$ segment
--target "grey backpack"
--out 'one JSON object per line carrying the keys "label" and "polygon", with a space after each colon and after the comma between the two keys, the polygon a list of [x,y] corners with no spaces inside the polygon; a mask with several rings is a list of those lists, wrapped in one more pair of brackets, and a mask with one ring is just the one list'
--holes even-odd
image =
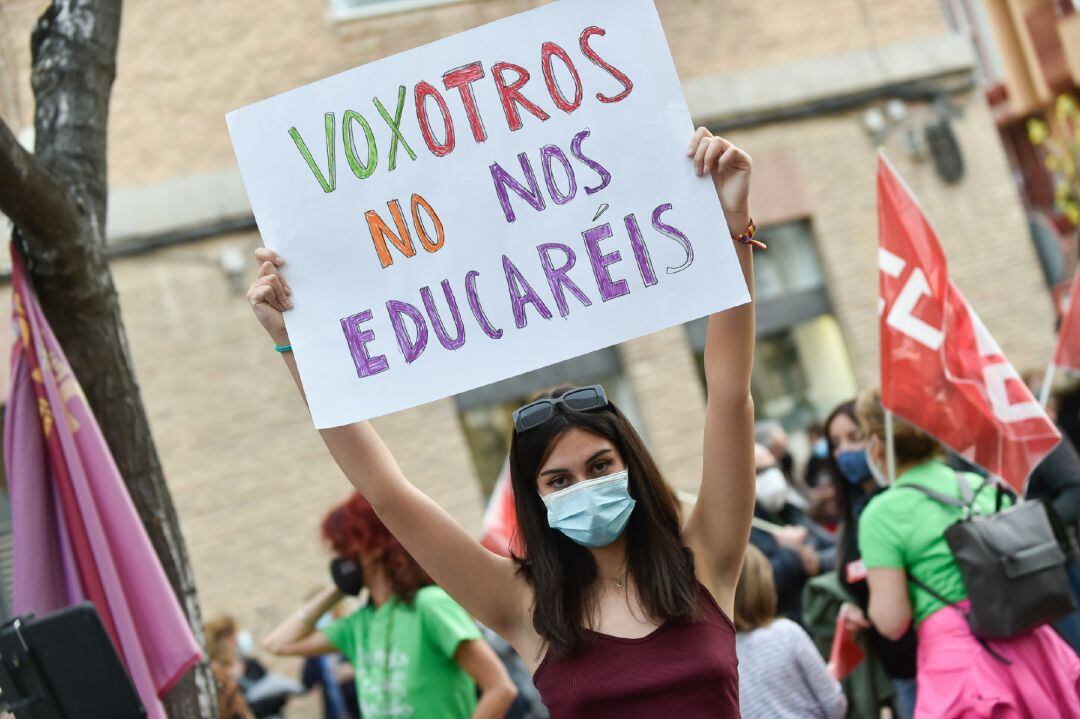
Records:
{"label": "grey backpack", "polygon": [[[957,472],[956,477],[961,498],[954,498],[913,482],[895,487],[913,489],[942,504],[960,509],[960,518],[945,530],[945,537],[962,576],[970,601],[970,609],[965,616],[974,635],[981,640],[1010,638],[1061,618],[1077,610],[1066,576],[1065,567],[1070,545],[1060,521],[1040,500],[1028,500],[1001,511],[1002,489],[997,489],[997,512],[986,515],[976,514],[975,502],[977,497],[964,475]],[[947,605],[956,606],[909,572],[911,582]]]}

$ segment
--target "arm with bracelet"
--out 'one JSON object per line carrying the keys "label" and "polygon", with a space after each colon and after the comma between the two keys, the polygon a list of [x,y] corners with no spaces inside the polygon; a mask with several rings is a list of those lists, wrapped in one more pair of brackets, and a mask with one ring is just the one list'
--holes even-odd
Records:
{"label": "arm with bracelet", "polygon": [[[691,138],[684,157],[704,183],[711,179],[729,226],[715,230],[717,236],[733,242],[752,301],[709,317],[704,367],[709,389],[704,425],[703,475],[696,505],[684,525],[673,493],[635,429],[599,386],[564,388],[517,409],[510,453],[516,510],[531,555],[517,560],[488,552],[438,504],[408,481],[388,447],[368,420],[318,431],[343,473],[402,547],[455,602],[508,641],[538,678],[537,686],[553,714],[572,714],[598,696],[616,696],[619,673],[600,671],[583,696],[566,696],[564,677],[574,671],[568,657],[601,665],[606,661],[587,634],[589,629],[629,652],[622,640],[651,636],[640,657],[643,667],[664,653],[657,642],[685,647],[687,641],[701,641],[700,651],[687,653],[687,666],[673,673],[670,685],[679,687],[685,705],[717,712],[717,685],[721,686],[723,708],[738,711],[734,634],[729,618],[734,606],[734,590],[750,530],[754,501],[753,406],[749,389],[755,337],[751,248],[760,247],[749,211],[750,155],[702,127]],[[259,273],[248,293],[249,302],[303,395],[303,390],[282,314],[293,307],[293,293],[284,276],[286,260],[269,248],[258,249]],[[284,649],[314,650],[317,639],[306,640],[299,619],[272,635]],[[666,687],[625,709],[643,715],[660,711]],[[689,637],[676,636],[689,622],[695,626]],[[461,663],[466,669],[475,663],[466,655]]]}
{"label": "arm with bracelet", "polygon": [[335,647],[329,640],[324,633],[316,630],[315,625],[319,618],[332,609],[345,595],[335,586],[329,586],[322,590],[315,596],[306,602],[295,612],[283,621],[264,638],[263,645],[266,650],[278,656],[297,656],[304,657],[319,656],[337,651]]}

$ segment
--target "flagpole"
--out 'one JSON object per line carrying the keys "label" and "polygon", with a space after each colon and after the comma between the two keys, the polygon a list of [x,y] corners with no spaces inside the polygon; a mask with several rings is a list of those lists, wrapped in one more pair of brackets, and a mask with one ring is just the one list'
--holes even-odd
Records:
{"label": "flagpole", "polygon": [[896,462],[894,444],[893,413],[885,408],[884,413],[885,426],[886,460],[888,481],[890,486],[895,482],[896,476]]}
{"label": "flagpole", "polygon": [[1056,368],[1056,364],[1052,358],[1044,374],[1040,391],[1039,401],[1040,405],[1044,410],[1047,406],[1051,392],[1051,388],[1055,378]]}

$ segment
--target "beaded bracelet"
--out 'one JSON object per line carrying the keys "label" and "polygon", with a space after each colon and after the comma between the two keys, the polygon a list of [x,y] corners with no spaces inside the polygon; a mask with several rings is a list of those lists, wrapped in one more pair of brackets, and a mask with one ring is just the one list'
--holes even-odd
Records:
{"label": "beaded bracelet", "polygon": [[291,344],[285,345],[276,345],[276,343],[274,348],[276,352],[280,353],[291,352],[292,350]]}
{"label": "beaded bracelet", "polygon": [[757,228],[752,218],[743,233],[737,236],[731,237],[734,241],[751,246],[758,249],[764,250],[768,249],[763,242],[755,239]]}

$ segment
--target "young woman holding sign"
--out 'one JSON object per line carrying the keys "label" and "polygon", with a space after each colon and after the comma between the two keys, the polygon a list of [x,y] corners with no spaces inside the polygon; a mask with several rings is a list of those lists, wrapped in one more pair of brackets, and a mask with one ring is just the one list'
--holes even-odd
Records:
{"label": "young woman holding sign", "polygon": [[[735,630],[730,618],[754,504],[753,406],[749,390],[754,338],[754,304],[750,303],[710,316],[705,357],[708,398],[705,423],[703,477],[696,506],[682,525],[676,499],[633,426],[597,386],[557,391],[517,410],[510,457],[516,512],[527,550],[525,558],[505,559],[486,551],[437,504],[410,483],[368,421],[320,431],[326,445],[352,484],[369,500],[387,526],[438,584],[468,611],[505,638],[529,664],[544,701],[555,718],[739,716]],[[751,224],[748,205],[752,159],[743,151],[701,127],[692,137],[686,154],[700,176],[710,173],[732,232],[743,271],[752,293]],[[258,319],[278,346],[289,344],[281,312],[292,307],[291,290],[280,273],[285,261],[270,249],[256,250],[261,269],[247,296]],[[301,379],[289,352],[282,354],[298,386]]]}

